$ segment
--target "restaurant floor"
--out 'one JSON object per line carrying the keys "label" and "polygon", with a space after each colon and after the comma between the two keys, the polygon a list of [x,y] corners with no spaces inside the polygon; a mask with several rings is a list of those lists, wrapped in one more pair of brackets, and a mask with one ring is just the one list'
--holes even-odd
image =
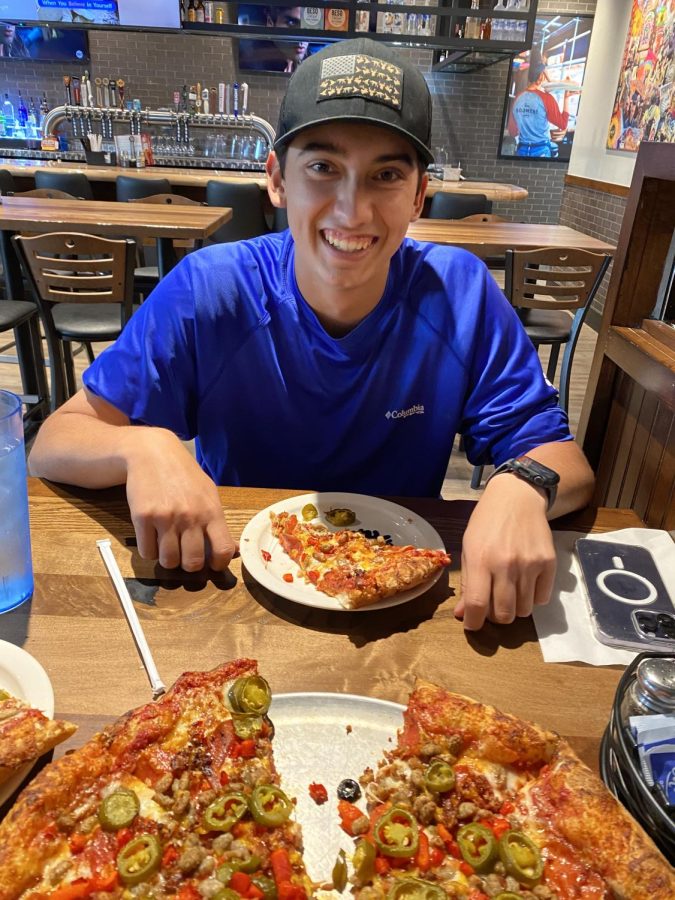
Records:
{"label": "restaurant floor", "polygon": [[[572,432],[576,431],[592,361],[597,333],[588,326],[584,326],[575,353],[570,389],[570,404],[569,415]],[[445,499],[476,499],[480,493],[471,489],[470,484],[472,469],[465,456],[459,449],[456,443],[443,486],[442,495]],[[18,366],[13,362],[2,361],[13,358],[14,348],[6,346],[9,342],[7,334],[0,337],[0,388],[20,393],[21,385]],[[78,385],[81,385],[81,375],[87,365],[87,358],[85,352],[76,352],[75,361]],[[542,348],[539,353],[545,368],[548,357],[548,348]],[[95,354],[101,351],[106,344],[94,345]],[[485,471],[483,482],[491,470],[490,466]]]}

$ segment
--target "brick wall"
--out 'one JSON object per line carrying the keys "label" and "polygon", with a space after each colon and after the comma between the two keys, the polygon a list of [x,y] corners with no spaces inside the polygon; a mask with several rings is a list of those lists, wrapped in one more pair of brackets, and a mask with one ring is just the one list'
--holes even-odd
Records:
{"label": "brick wall", "polygon": [[[431,74],[431,52],[416,50],[407,51],[424,72],[430,85],[434,104],[433,147],[446,146],[452,162],[461,162],[470,179],[501,181],[525,186],[531,194],[525,202],[496,204],[494,211],[518,221],[557,223],[559,217],[566,163],[527,164],[497,157],[509,66],[504,62],[469,75]],[[237,79],[232,40],[209,36],[90,31],[89,35],[91,56],[90,70],[94,76],[123,77],[127,83],[127,98],[140,98],[144,106],[164,106],[170,103],[173,90],[197,81],[210,85]],[[51,106],[64,101],[63,78],[64,74],[78,74],[78,66],[0,60],[0,90],[37,97],[45,90]],[[287,82],[283,76],[267,76],[247,73],[245,77],[250,87],[250,110],[268,120],[275,128],[280,102]],[[596,0],[539,0],[539,11],[566,14],[594,13]],[[494,6],[493,0],[483,0],[482,6]]]}
{"label": "brick wall", "polygon": [[[617,245],[626,206],[627,198],[600,191],[574,185],[564,185],[560,214],[560,224],[566,225],[602,240]],[[594,301],[593,310],[596,314],[590,324],[596,324],[604,304],[612,269],[611,264]]]}

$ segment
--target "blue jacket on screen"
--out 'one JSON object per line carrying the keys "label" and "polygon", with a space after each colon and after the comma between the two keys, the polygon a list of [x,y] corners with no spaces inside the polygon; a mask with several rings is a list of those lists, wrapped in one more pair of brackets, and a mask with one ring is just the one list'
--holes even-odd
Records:
{"label": "blue jacket on screen", "polygon": [[557,393],[544,378],[539,360],[515,313],[480,260],[464,250],[406,240],[392,258],[386,290],[377,307],[343,338],[329,337],[298,289],[294,274],[294,243],[289,231],[242,242],[218,245],[188,255],[160,284],[128,324],[115,345],[102,353],[84,375],[85,386],[125,413],[132,422],[165,427],[184,439],[196,438],[199,463],[217,484],[348,491],[413,496],[439,496],[456,432],[464,434],[469,461],[499,463],[543,443],[571,439],[565,415],[557,405]]}

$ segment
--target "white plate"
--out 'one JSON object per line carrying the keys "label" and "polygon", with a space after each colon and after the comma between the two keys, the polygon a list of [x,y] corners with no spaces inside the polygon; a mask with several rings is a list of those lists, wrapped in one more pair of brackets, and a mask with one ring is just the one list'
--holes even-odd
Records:
{"label": "white plate", "polygon": [[[332,531],[338,531],[323,517],[323,513],[333,508],[348,508],[356,512],[356,522],[349,528],[376,531],[385,536],[390,536],[394,545],[412,545],[419,548],[446,550],[436,530],[420,516],[402,506],[370,496],[350,493],[325,492],[305,494],[280,501],[261,511],[248,522],[241,535],[240,550],[242,560],[250,574],[262,585],[282,597],[315,608],[348,612],[363,612],[398,605],[414,598],[428,590],[441,575],[442,570],[420,585],[368,606],[355,610],[347,610],[335,599],[321,592],[302,578],[299,568],[283,550],[272,533],[270,513],[294,512],[302,522],[301,509],[311,502],[319,511],[319,516],[311,524],[322,524]],[[283,574],[291,573],[295,580],[290,583],[283,580]],[[263,552],[270,554],[271,559],[265,560]]]}
{"label": "white plate", "polygon": [[[47,716],[51,718],[54,712],[54,695],[50,680],[42,666],[27,652],[11,643],[0,640],[0,688],[40,710]],[[0,805],[16,790],[33,766],[35,760],[21,767],[14,776],[0,786]]]}
{"label": "white plate", "polygon": [[[297,818],[303,828],[304,859],[310,877],[317,881],[329,881],[339,848],[343,848],[349,857],[353,853],[355,843],[339,827],[337,787],[344,778],[358,779],[367,766],[375,767],[385,751],[394,747],[397,730],[402,727],[404,707],[391,702],[346,694],[317,693],[275,694],[269,713],[275,727],[274,750],[276,766],[280,773],[284,790],[297,799]],[[328,802],[318,806],[309,796],[309,785],[313,782],[324,784],[328,793]],[[359,806],[365,810],[365,803],[359,800]]]}

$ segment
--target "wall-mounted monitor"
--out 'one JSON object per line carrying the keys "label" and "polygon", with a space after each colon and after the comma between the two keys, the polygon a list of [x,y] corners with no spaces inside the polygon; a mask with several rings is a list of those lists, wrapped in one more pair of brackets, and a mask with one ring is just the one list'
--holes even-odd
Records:
{"label": "wall-mounted monitor", "polygon": [[[302,35],[302,23],[303,7],[242,4],[238,8],[237,18],[238,24],[279,28],[286,28],[295,35],[290,38],[278,37],[274,39],[238,39],[238,69],[243,72],[249,71],[253,72],[290,74],[309,56],[323,48],[326,44],[308,40]],[[323,16],[323,10],[312,9],[313,13],[320,12]],[[323,27],[323,23],[312,27]]]}
{"label": "wall-mounted monitor", "polygon": [[83,27],[119,27],[158,28],[165,29],[181,27],[179,0],[0,0],[0,19],[7,19],[26,23],[35,22]]}
{"label": "wall-mounted monitor", "polygon": [[90,60],[87,31],[78,29],[57,29],[50,26],[22,26],[0,21],[0,58],[46,62],[84,62]]}

